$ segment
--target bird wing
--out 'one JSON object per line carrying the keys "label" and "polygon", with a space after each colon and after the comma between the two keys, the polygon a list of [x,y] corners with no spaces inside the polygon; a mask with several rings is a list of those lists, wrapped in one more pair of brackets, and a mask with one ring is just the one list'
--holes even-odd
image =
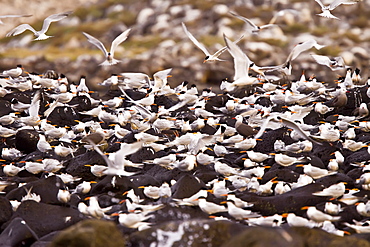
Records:
{"label": "bird wing", "polygon": [[258,132],[254,137],[254,139],[256,139],[260,138],[263,134],[265,130],[268,126],[269,121],[273,119],[274,117],[275,116],[271,116],[266,119],[265,120],[262,124]]}
{"label": "bird wing", "polygon": [[193,43],[200,49],[201,49],[206,56],[211,56],[211,55],[208,51],[203,44],[202,44],[187,30],[186,26],[182,21],[182,25],[184,30],[186,34]]}
{"label": "bird wing", "polygon": [[[227,50],[227,46],[225,46],[223,47],[216,52],[215,53],[213,56],[215,57],[219,57],[221,54]],[[235,43],[235,44],[239,42],[240,40],[244,38],[244,36],[243,34],[240,38],[233,42]]]}
{"label": "bird wing", "polygon": [[224,39],[228,49],[229,53],[233,56],[234,60],[234,67],[235,71],[234,80],[236,80],[243,77],[248,77],[248,69],[251,62],[250,60],[245,53],[241,50],[239,46],[229,40],[224,33]]}
{"label": "bird wing", "polygon": [[334,0],[329,6],[329,10],[333,10],[334,9],[340,5],[343,4],[347,5],[351,4],[355,4],[358,2],[352,2],[348,0]]}
{"label": "bird wing", "polygon": [[88,40],[88,42],[89,42],[99,48],[104,54],[106,57],[108,54],[108,53],[106,49],[102,43],[102,42],[90,35],[84,32],[83,33]]}
{"label": "bird wing", "polygon": [[304,42],[298,44],[293,48],[286,61],[287,62],[293,61],[295,59],[303,52],[312,48],[313,47],[318,45],[316,41],[313,39],[311,39]]}
{"label": "bird wing", "polygon": [[277,117],[285,126],[293,129],[298,133],[304,138],[312,142],[317,144],[321,145],[323,144],[315,140],[306,134],[297,124],[292,121],[285,118],[279,117]]}
{"label": "bird wing", "polygon": [[230,11],[230,14],[243,21],[248,24],[255,29],[257,29],[258,31],[259,27],[250,20],[233,12]]}
{"label": "bird wing", "polygon": [[321,1],[319,0],[314,0],[321,6],[319,7],[324,8],[325,7]]}
{"label": "bird wing", "polygon": [[122,86],[118,85],[120,86],[118,86],[121,91],[124,95],[124,97],[134,104],[136,104],[134,105],[138,108],[136,108],[144,118],[146,118],[150,119],[152,117],[152,113],[147,109],[138,103],[129,96],[127,94],[122,87]]}
{"label": "bird wing", "polygon": [[270,28],[278,25],[274,24],[267,24],[265,25],[260,26],[260,29],[265,29]]}
{"label": "bird wing", "polygon": [[130,31],[132,30],[130,29],[127,30],[123,32],[113,40],[112,45],[110,51],[110,52],[113,57],[114,53],[114,52],[117,46],[127,39],[128,36]]}
{"label": "bird wing", "polygon": [[26,30],[29,30],[33,32],[34,33],[36,33],[36,30],[28,24],[22,24],[13,29],[9,32],[6,34],[6,38],[7,37],[18,35],[22,33]]}
{"label": "bird wing", "polygon": [[25,17],[29,17],[33,15],[2,15],[1,17],[0,15],[0,19],[3,18],[10,18]]}
{"label": "bird wing", "polygon": [[31,104],[28,111],[30,116],[38,116],[38,114],[40,106],[41,95],[40,91],[36,91],[36,92],[33,97]]}
{"label": "bird wing", "polygon": [[[124,171],[125,158],[126,156],[136,152],[142,147],[143,142],[141,140],[140,142],[136,142],[131,144],[123,143],[122,142],[120,150],[117,151],[114,157],[114,162],[110,162],[108,165],[109,169],[118,170]],[[131,173],[126,173],[129,174]]]}
{"label": "bird wing", "polygon": [[318,64],[324,65],[330,67],[331,63],[331,62],[330,58],[326,56],[320,55],[311,54],[311,55]]}
{"label": "bird wing", "polygon": [[40,31],[40,33],[45,33],[48,29],[50,25],[52,22],[56,22],[61,20],[65,18],[70,14],[73,12],[71,11],[67,11],[69,12],[58,13],[60,14],[55,14],[51,15],[44,20],[42,28]]}

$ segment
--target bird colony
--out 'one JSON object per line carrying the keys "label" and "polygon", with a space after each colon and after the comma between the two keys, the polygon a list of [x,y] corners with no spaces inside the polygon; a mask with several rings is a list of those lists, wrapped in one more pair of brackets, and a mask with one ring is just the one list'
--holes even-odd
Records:
{"label": "bird colony", "polygon": [[[319,50],[324,47],[311,38],[294,46],[284,63],[276,66],[260,67],[251,61],[248,56],[238,45],[239,40],[232,40],[224,35],[224,47],[213,54],[192,35],[183,22],[184,33],[206,56],[203,62],[234,63],[234,77],[221,81],[219,93],[207,88],[199,92],[197,86],[179,78],[171,78],[171,68],[151,74],[125,72],[114,74],[99,84],[106,89],[104,94],[91,91],[85,82],[90,78],[83,76],[78,83],[68,82],[68,76],[49,71],[42,75],[26,72],[22,66],[2,72],[0,81],[1,127],[1,201],[10,208],[9,217],[2,221],[1,239],[10,238],[17,243],[23,241],[22,237],[9,234],[19,218],[35,241],[47,233],[65,228],[85,218],[96,218],[114,222],[125,230],[142,231],[170,220],[186,219],[183,215],[160,217],[168,210],[192,212],[188,217],[232,221],[249,226],[297,226],[320,228],[338,236],[369,232],[370,202],[368,198],[370,187],[370,125],[368,105],[370,101],[369,80],[362,79],[359,70],[345,65],[341,57],[335,58],[312,54],[313,59],[340,76],[337,81],[319,81],[313,76],[303,74],[299,80],[290,80],[292,65],[300,54]],[[113,40],[109,52],[99,40],[87,33],[83,33],[87,40],[103,52],[102,66],[114,66],[121,61],[114,54],[115,49],[129,37],[129,28]],[[50,25],[74,14],[66,12],[46,17],[41,31],[36,31],[28,24],[23,24],[10,31],[6,36],[15,36],[27,30],[34,32],[36,42],[51,37],[46,34]],[[44,220],[25,214],[24,210],[35,211],[45,205],[53,208],[55,226],[44,232],[37,227]],[[338,0],[327,6],[316,0],[322,9],[321,17],[339,21],[330,11],[357,2]],[[275,24],[259,26],[234,11],[229,14],[244,21],[251,27],[245,32],[268,32]],[[221,56],[229,52],[233,61],[225,61]],[[179,85],[173,88],[168,85],[168,79]]]}

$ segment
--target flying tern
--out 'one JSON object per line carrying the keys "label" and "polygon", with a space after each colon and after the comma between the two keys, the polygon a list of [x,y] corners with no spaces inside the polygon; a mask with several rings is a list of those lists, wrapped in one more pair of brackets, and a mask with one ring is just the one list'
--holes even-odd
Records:
{"label": "flying tern", "polygon": [[339,56],[340,57],[333,57],[332,59],[327,56],[311,54],[311,55],[318,64],[324,65],[328,67],[333,71],[339,70],[345,68],[345,64],[343,58]]}
{"label": "flying tern", "polygon": [[33,32],[36,37],[35,41],[36,40],[44,40],[49,38],[53,36],[50,36],[46,35],[46,33],[51,23],[59,21],[65,18],[73,12],[71,11],[67,11],[69,12],[64,12],[59,14],[55,14],[51,15],[44,20],[42,28],[40,31],[36,31],[33,27],[28,24],[22,24],[18,26],[6,34],[6,38],[7,37],[18,35],[24,32],[24,31],[29,30]]}
{"label": "flying tern", "polygon": [[257,25],[250,20],[233,12],[230,12],[230,14],[243,21],[248,24],[252,27],[252,33],[258,33],[260,30],[270,28],[278,25],[274,24],[268,24],[260,26]]}
{"label": "flying tern", "polygon": [[220,87],[223,90],[229,91],[227,92],[233,91],[238,87],[240,87],[252,85],[257,83],[258,79],[255,77],[251,77],[248,75],[248,71],[251,63],[251,61],[248,57],[241,49],[238,45],[233,42],[231,42],[224,34],[224,39],[227,46],[227,48],[229,52],[232,56],[234,60],[234,68],[235,72],[234,77],[234,82],[230,83],[223,81]]}
{"label": "flying tern", "polygon": [[84,32],[83,33],[90,43],[94,45],[100,49],[104,54],[106,58],[106,60],[102,63],[99,65],[112,65],[116,64],[120,62],[119,60],[114,59],[114,53],[118,45],[120,44],[127,39],[128,36],[131,29],[129,29],[123,32],[113,40],[110,50],[110,52],[108,52],[102,42],[90,35]]}
{"label": "flying tern", "polygon": [[333,1],[330,5],[325,6],[321,1],[322,0],[314,0],[320,5],[322,12],[323,13],[317,14],[317,15],[328,18],[338,19],[339,21],[339,18],[333,15],[332,15],[330,11],[335,9],[337,7],[342,4],[347,5],[353,4],[357,3],[357,2],[345,0],[337,0]]}
{"label": "flying tern", "polygon": [[[206,48],[203,44],[198,41],[187,29],[185,24],[183,22],[182,24],[183,28],[186,34],[193,43],[200,49],[201,49],[206,56],[203,62],[203,63],[207,62],[220,61],[225,61],[218,58],[222,53],[226,51],[227,47],[223,47],[216,52],[212,55]],[[235,41],[236,43],[240,41],[244,36],[243,36],[236,41]]]}

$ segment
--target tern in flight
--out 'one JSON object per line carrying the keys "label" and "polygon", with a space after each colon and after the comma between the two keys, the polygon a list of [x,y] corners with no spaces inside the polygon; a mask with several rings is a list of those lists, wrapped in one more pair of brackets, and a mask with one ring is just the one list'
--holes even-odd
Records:
{"label": "tern in flight", "polygon": [[90,43],[93,44],[101,50],[104,54],[106,58],[106,60],[99,65],[112,65],[116,64],[120,62],[119,60],[114,59],[114,53],[117,46],[127,39],[128,36],[131,29],[129,29],[123,32],[113,40],[110,50],[110,52],[108,52],[102,42],[90,35],[84,32],[83,33]]}
{"label": "tern in flight", "polygon": [[252,28],[252,33],[258,33],[260,30],[270,28],[278,25],[274,24],[268,24],[260,26],[257,25],[250,20],[233,12],[230,12],[230,14],[241,20],[250,25],[253,29]]}
{"label": "tern in flight", "polygon": [[[206,48],[203,44],[198,41],[187,29],[185,24],[183,22],[182,24],[183,28],[186,34],[193,43],[200,49],[201,49],[206,56],[203,62],[203,63],[207,62],[220,61],[225,61],[218,58],[221,54],[227,50],[227,46],[225,46],[220,49],[212,55]],[[244,36],[243,36],[234,42],[236,43],[240,41]]]}
{"label": "tern in flight", "polygon": [[18,26],[6,34],[6,38],[7,37],[18,35],[22,33],[27,30],[29,30],[33,32],[36,37],[35,41],[36,40],[44,40],[49,38],[53,36],[50,36],[46,35],[46,31],[47,32],[49,27],[52,22],[56,22],[61,20],[65,18],[73,12],[71,11],[67,11],[69,12],[65,12],[58,14],[54,14],[49,16],[44,20],[42,28],[40,31],[36,31],[33,27],[28,24],[22,24]]}
{"label": "tern in flight", "polygon": [[320,5],[322,12],[323,13],[317,14],[317,15],[328,18],[338,19],[339,21],[339,18],[333,15],[332,15],[330,11],[334,10],[337,7],[342,4],[347,5],[349,5],[357,3],[357,2],[345,0],[335,0],[329,5],[325,6],[321,1],[322,0],[314,0]]}

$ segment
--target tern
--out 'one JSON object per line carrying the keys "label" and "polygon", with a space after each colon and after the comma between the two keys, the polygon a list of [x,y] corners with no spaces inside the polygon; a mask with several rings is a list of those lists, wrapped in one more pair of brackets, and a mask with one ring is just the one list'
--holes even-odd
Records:
{"label": "tern", "polygon": [[335,9],[337,7],[342,4],[348,5],[357,3],[358,2],[353,2],[346,0],[335,0],[329,5],[325,6],[321,1],[322,0],[314,0],[320,5],[322,12],[323,13],[317,14],[317,15],[328,18],[338,19],[339,21],[339,18],[333,15],[332,15],[330,11]]}
{"label": "tern", "polygon": [[324,65],[328,67],[333,71],[339,70],[345,68],[345,64],[343,58],[339,56],[340,57],[333,57],[332,59],[327,56],[310,54],[318,64]]}
{"label": "tern", "polygon": [[230,14],[241,20],[250,25],[253,29],[252,28],[252,33],[258,33],[260,30],[270,28],[278,25],[274,24],[268,24],[260,26],[258,26],[250,20],[233,12],[230,12]]}
{"label": "tern", "polygon": [[102,42],[90,35],[84,32],[83,33],[90,43],[94,45],[100,49],[104,54],[106,58],[106,60],[102,63],[99,65],[112,65],[116,64],[120,62],[119,60],[114,59],[114,53],[118,45],[120,44],[127,39],[128,36],[131,29],[129,29],[123,32],[113,40],[110,50],[110,52],[108,52]]}
{"label": "tern", "polygon": [[3,71],[1,74],[3,76],[8,76],[12,78],[20,76],[23,72],[23,68],[21,64],[18,64],[16,68],[11,69]]}
{"label": "tern", "polygon": [[323,144],[315,140],[311,137],[306,134],[296,123],[288,119],[278,116],[271,116],[266,119],[261,126],[260,130],[259,131],[254,137],[254,139],[257,139],[262,136],[265,130],[268,126],[268,123],[271,121],[279,122],[284,126],[288,127],[294,130],[303,138],[319,145],[321,145]]}
{"label": "tern", "polygon": [[251,61],[248,57],[235,42],[231,42],[224,34],[224,39],[227,46],[227,48],[229,52],[232,56],[234,60],[234,67],[235,73],[234,78],[234,82],[230,83],[223,81],[220,87],[222,89],[220,90],[225,90],[229,92],[231,91],[235,91],[238,87],[248,86],[256,84],[259,80],[255,77],[251,77],[248,75],[248,71],[251,63]]}
{"label": "tern", "polygon": [[12,18],[25,17],[29,17],[33,15],[3,15],[1,16],[0,17],[0,24],[4,24],[1,19],[8,18]]}
{"label": "tern", "polygon": [[[207,62],[220,61],[225,61],[218,58],[222,53],[226,51],[227,47],[223,47],[216,52],[212,55],[205,47],[205,46],[196,39],[187,29],[185,24],[183,22],[182,24],[183,28],[186,34],[193,43],[200,49],[201,49],[206,56],[203,62],[203,63]],[[239,42],[243,37],[242,35],[242,37],[238,39],[235,43]]]}
{"label": "tern", "polygon": [[59,21],[65,18],[72,13],[72,11],[69,11],[58,14],[54,14],[48,17],[44,20],[42,28],[40,31],[36,31],[33,27],[28,24],[22,24],[18,26],[6,34],[6,38],[7,37],[18,35],[22,33],[27,30],[29,30],[33,32],[36,37],[35,41],[36,40],[44,40],[49,38],[52,37],[45,34],[47,31],[51,23]]}
{"label": "tern", "polygon": [[319,50],[326,46],[322,45],[319,45],[314,39],[310,39],[306,41],[299,43],[294,47],[284,63],[282,65],[274,66],[259,67],[260,70],[269,72],[278,70],[283,72],[284,74],[289,75],[291,74],[291,62],[297,58],[301,53],[310,49],[314,47]]}

